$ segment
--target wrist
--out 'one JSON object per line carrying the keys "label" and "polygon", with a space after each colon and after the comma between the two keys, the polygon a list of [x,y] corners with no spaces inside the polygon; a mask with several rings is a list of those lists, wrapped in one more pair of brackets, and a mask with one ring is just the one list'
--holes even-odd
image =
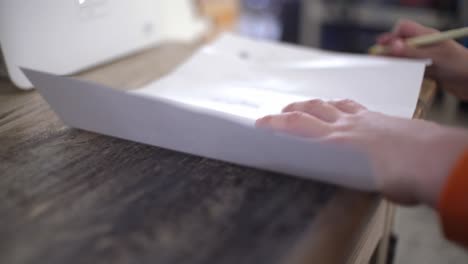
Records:
{"label": "wrist", "polygon": [[462,156],[464,152],[468,150],[468,136],[466,132],[455,128],[446,128],[440,127],[440,131],[435,132],[428,140],[428,150],[437,151],[434,153],[426,153],[430,158],[426,159],[427,165],[426,169],[421,169],[421,172],[417,177],[416,183],[417,195],[420,202],[430,206],[436,208],[438,200],[448,178],[452,173],[456,164]]}

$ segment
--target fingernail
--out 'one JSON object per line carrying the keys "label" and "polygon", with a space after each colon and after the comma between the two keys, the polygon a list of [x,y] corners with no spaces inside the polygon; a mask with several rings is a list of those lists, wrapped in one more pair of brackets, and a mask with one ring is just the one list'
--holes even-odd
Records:
{"label": "fingernail", "polygon": [[401,54],[403,52],[405,45],[403,41],[401,40],[397,40],[393,42],[391,46],[392,53],[397,54]]}

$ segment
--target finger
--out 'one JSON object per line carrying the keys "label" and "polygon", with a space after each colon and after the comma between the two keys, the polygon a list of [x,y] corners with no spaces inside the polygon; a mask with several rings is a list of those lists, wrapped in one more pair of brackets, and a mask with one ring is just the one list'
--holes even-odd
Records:
{"label": "finger", "polygon": [[393,31],[398,37],[402,38],[406,38],[418,36],[438,32],[437,30],[430,28],[424,26],[413,21],[405,19],[401,19],[403,20],[398,21]]}
{"label": "finger", "polygon": [[410,20],[403,19],[398,22],[391,33],[387,33],[380,36],[377,40],[380,45],[386,46],[389,48],[389,52],[384,55],[400,57],[417,58],[428,58],[430,54],[420,49],[413,48],[405,44],[406,39],[409,38],[434,33],[439,31],[429,28]]}
{"label": "finger", "polygon": [[397,38],[397,36],[396,34],[392,32],[387,32],[389,33],[385,33],[378,36],[376,41],[377,43],[377,44],[385,46],[389,44]]}
{"label": "finger", "polygon": [[340,117],[340,112],[336,108],[329,104],[321,100],[316,99],[312,100],[293,103],[289,105],[283,109],[283,113],[290,112],[296,112],[294,111],[304,112],[316,117],[321,120],[328,122],[334,122]]}
{"label": "finger", "polygon": [[431,52],[427,50],[429,49],[427,48],[418,48],[412,47],[408,45],[401,39],[397,39],[389,45],[390,55],[398,57],[413,58],[418,58],[422,59],[431,58]]}
{"label": "finger", "polygon": [[298,136],[307,137],[317,138],[327,136],[331,131],[330,125],[315,117],[303,112],[289,112],[283,114],[268,116],[257,120],[255,126],[261,128],[266,128],[290,134]]}
{"label": "finger", "polygon": [[352,100],[346,99],[345,100],[331,101],[330,100],[329,104],[332,105],[341,111],[346,113],[353,114],[358,113],[362,111],[367,110],[367,108],[360,104]]}

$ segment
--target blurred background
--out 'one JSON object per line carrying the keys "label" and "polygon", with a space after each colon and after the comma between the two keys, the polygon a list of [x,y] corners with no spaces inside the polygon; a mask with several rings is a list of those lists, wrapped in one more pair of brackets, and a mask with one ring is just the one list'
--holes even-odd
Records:
{"label": "blurred background", "polygon": [[230,30],[257,38],[269,39],[322,48],[332,50],[361,53],[366,52],[369,46],[373,44],[376,36],[381,33],[389,30],[399,18],[409,18],[428,26],[443,30],[468,24],[468,2],[461,0],[323,0],[198,0],[197,3],[203,15],[209,17],[219,30]]}
{"label": "blurred background", "polygon": [[[285,42],[330,50],[357,53],[366,53],[369,47],[374,44],[376,36],[391,29],[400,18],[412,19],[427,26],[443,30],[464,26],[468,26],[468,1],[464,0],[198,0],[196,3],[202,15],[211,21],[215,28],[213,36],[225,30],[232,31],[255,38]],[[396,242],[393,246],[393,263],[468,263],[468,253],[444,240],[440,231],[436,214],[429,208],[398,208],[394,230]],[[427,118],[448,125],[468,127],[468,105],[440,91]],[[466,47],[468,43],[461,41]]]}

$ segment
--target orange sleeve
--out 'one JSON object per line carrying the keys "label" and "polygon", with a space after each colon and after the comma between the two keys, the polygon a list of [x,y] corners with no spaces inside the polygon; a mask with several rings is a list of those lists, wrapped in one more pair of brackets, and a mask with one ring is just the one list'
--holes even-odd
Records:
{"label": "orange sleeve", "polygon": [[445,235],[448,239],[458,243],[468,249],[468,149],[457,163],[452,173],[443,187],[439,201],[438,207]]}

